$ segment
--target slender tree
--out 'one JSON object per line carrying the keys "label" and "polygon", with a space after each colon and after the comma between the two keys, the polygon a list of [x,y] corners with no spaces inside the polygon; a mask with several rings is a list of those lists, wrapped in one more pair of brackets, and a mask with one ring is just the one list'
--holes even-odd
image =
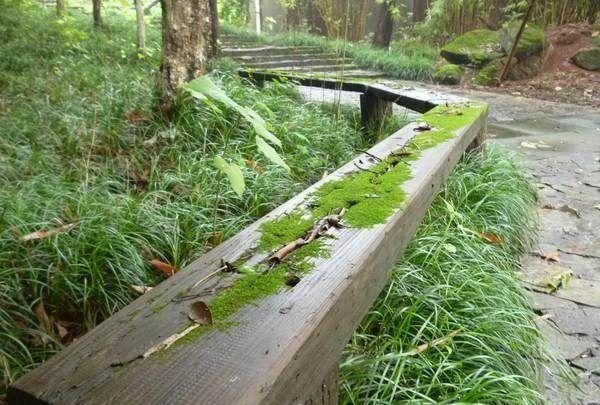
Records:
{"label": "slender tree", "polygon": [[99,27],[102,25],[101,8],[101,0],[92,0],[93,6],[93,19],[94,27]]}
{"label": "slender tree", "polygon": [[167,120],[173,117],[175,99],[178,89],[182,84],[196,77],[205,73],[210,58],[215,56],[217,49],[217,40],[218,23],[216,11],[216,0],[162,0],[162,62],[158,89],[159,95],[159,111]]}
{"label": "slender tree", "polygon": [[377,4],[377,23],[375,32],[372,40],[372,44],[377,47],[385,48],[389,47],[393,31],[393,20],[390,8],[391,5],[389,0],[383,0],[382,2]]}
{"label": "slender tree", "polygon": [[424,21],[425,18],[428,5],[428,1],[426,0],[413,0],[413,21],[415,22],[419,22]]}
{"label": "slender tree", "polygon": [[143,8],[141,0],[134,0],[135,9],[136,13],[137,33],[137,51],[138,55],[145,55],[145,31],[146,29],[145,24],[145,20]]}
{"label": "slender tree", "polygon": [[56,11],[58,16],[62,16],[65,12],[66,8],[66,4],[65,0],[57,0],[56,3]]}

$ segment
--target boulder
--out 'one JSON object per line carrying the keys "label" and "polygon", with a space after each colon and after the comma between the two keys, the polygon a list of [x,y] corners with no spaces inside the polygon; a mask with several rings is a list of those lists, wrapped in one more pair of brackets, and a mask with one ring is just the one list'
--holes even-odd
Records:
{"label": "boulder", "polygon": [[[523,60],[533,55],[542,54],[546,46],[546,36],[543,29],[534,25],[528,25],[525,29],[516,48],[515,57],[519,60]],[[506,54],[510,54],[517,33],[520,28],[521,23],[517,21],[502,28],[499,35],[502,48]]]}
{"label": "boulder", "polygon": [[482,86],[496,86],[500,84],[499,77],[502,69],[504,65],[507,58],[493,60],[483,67],[477,70],[473,80],[475,84]]}
{"label": "boulder", "polygon": [[438,67],[434,73],[433,78],[436,83],[452,85],[459,84],[462,76],[464,72],[463,68],[457,65],[453,64],[449,64]]}
{"label": "boulder", "polygon": [[451,63],[461,65],[468,65],[483,66],[492,61],[501,58],[504,54],[500,44],[500,36],[499,32],[483,29],[477,29],[458,36],[444,46],[441,51],[441,56]]}
{"label": "boulder", "polygon": [[574,64],[584,69],[592,71],[600,70],[600,47],[591,48],[582,50],[576,53],[571,59]]}

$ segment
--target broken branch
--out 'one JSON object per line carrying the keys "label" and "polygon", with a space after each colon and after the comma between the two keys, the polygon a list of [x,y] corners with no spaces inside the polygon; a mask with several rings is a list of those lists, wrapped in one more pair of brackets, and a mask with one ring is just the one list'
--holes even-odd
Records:
{"label": "broken branch", "polygon": [[347,210],[344,207],[339,214],[329,215],[319,220],[305,236],[297,239],[287,244],[274,253],[268,260],[272,263],[275,264],[281,263],[288,256],[293,252],[303,246],[310,243],[316,239],[323,236],[331,227],[338,228],[341,226],[341,219]]}

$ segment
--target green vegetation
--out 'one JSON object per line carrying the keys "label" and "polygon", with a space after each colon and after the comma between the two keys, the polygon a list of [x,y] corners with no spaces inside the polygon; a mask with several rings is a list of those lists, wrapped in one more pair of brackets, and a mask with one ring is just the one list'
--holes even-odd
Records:
{"label": "green vegetation", "polygon": [[462,76],[464,72],[464,70],[461,66],[453,64],[448,64],[440,67],[436,69],[433,75],[433,80],[438,83],[443,84],[448,84],[452,85],[455,84],[459,84]]}
{"label": "green vegetation", "polygon": [[[358,111],[342,109],[340,116],[319,105],[304,103],[291,85],[279,83],[258,90],[217,65],[212,76],[236,102],[258,111],[284,146],[280,152],[292,170],[292,175],[258,155],[249,124],[235,112],[215,103],[201,103],[186,97],[172,125],[165,124],[152,114],[154,80],[159,62],[158,53],[150,51],[147,58],[138,60],[134,44],[135,26],[131,20],[112,14],[109,29],[92,30],[88,15],[72,12],[67,22],[55,18],[53,10],[34,5],[5,6],[0,16],[0,115],[0,244],[0,367],[6,384],[41,362],[61,346],[57,324],[68,331],[64,343],[95,325],[137,297],[131,285],[154,285],[163,278],[149,266],[149,260],[158,259],[180,269],[212,246],[217,235],[227,238],[334,169],[368,146],[359,128]],[[216,155],[237,162],[243,167],[247,188],[243,196],[238,198],[212,164]],[[37,230],[54,230],[65,224],[73,224],[70,229],[40,240],[22,241],[21,237]],[[148,49],[158,49],[159,33],[155,26],[148,31]],[[42,302],[51,324],[45,324],[40,310]]]}
{"label": "green vegetation", "polygon": [[499,58],[503,55],[500,48],[500,37],[498,32],[485,29],[477,29],[458,36],[442,47],[441,52],[442,56],[451,63],[460,64],[472,64],[478,66],[484,65],[491,61]]}
{"label": "green vegetation", "polygon": [[365,43],[356,43],[316,36],[302,32],[289,32],[276,35],[259,35],[244,28],[239,28],[228,25],[222,25],[222,32],[243,41],[256,43],[292,46],[308,46],[317,48],[325,52],[330,52],[352,58],[355,64],[362,67],[380,70],[392,77],[409,80],[430,80],[433,66],[437,57],[437,50],[425,44],[416,43],[415,41],[397,42],[391,47],[391,51],[376,49]]}
{"label": "green vegetation", "polygon": [[489,63],[480,69],[477,70],[474,77],[474,83],[478,85],[485,86],[498,85],[500,73],[503,67],[504,59],[499,59]]}
{"label": "green vegetation", "polygon": [[[538,403],[542,401],[539,391],[540,362],[548,359],[540,334],[533,322],[535,315],[529,308],[516,277],[519,254],[529,248],[536,225],[534,206],[537,196],[521,173],[504,152],[490,147],[483,156],[472,154],[459,164],[427,213],[424,221],[402,260],[394,270],[389,284],[355,333],[347,348],[341,365],[342,403],[355,404],[398,403],[512,403],[517,397],[519,403]],[[487,233],[498,237],[502,243],[490,244],[480,234]],[[416,346],[442,339],[439,343],[417,353]]]}
{"label": "green vegetation", "polygon": [[[519,59],[523,59],[527,57],[538,53],[542,51],[546,42],[546,38],[545,31],[540,27],[535,25],[529,24],[523,33],[517,46],[515,56]],[[506,54],[509,54],[512,48],[517,33],[522,22],[515,21],[502,29],[500,33],[500,42]]]}

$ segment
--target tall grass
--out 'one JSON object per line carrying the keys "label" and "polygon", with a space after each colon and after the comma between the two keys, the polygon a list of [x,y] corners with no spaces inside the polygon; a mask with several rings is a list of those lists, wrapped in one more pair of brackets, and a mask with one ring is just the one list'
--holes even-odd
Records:
{"label": "tall grass", "polygon": [[[3,386],[44,360],[56,350],[130,302],[136,295],[131,285],[156,285],[162,278],[148,263],[155,258],[179,268],[320,178],[326,170],[330,172],[367,146],[353,111],[338,118],[321,106],[305,103],[291,86],[277,83],[261,91],[217,66],[212,74],[234,100],[259,112],[284,144],[282,154],[293,171],[291,176],[257,156],[250,127],[239,116],[222,106],[182,100],[182,110],[170,126],[152,116],[153,92],[158,65],[159,33],[154,25],[148,32],[150,57],[138,60],[133,42],[135,25],[128,19],[112,14],[107,27],[93,31],[89,16],[74,12],[65,19],[56,19],[53,9],[45,10],[33,2],[3,7],[0,16],[0,117],[0,373]],[[234,194],[212,166],[216,154],[240,161],[247,181],[247,192],[240,198]],[[65,224],[75,224],[71,230],[41,240],[23,241],[20,237],[34,231],[55,229]]]}
{"label": "tall grass", "polygon": [[389,51],[374,48],[367,43],[360,42],[358,43],[345,41],[341,39],[329,39],[303,32],[289,32],[273,35],[258,34],[247,29],[224,24],[221,28],[223,34],[232,36],[243,42],[249,42],[291,46],[308,46],[317,48],[324,52],[336,53],[351,58],[357,65],[365,68],[376,69],[381,71],[392,77],[407,80],[430,80],[435,62],[437,58],[437,50],[425,44],[408,41],[398,41],[393,43]]}
{"label": "tall grass", "polygon": [[[390,282],[356,332],[347,348],[341,367],[343,403],[363,404],[418,403],[490,403],[521,404],[542,402],[539,386],[540,367],[549,357],[544,348],[544,342],[533,321],[535,315],[530,309],[516,278],[519,254],[529,248],[536,225],[534,214],[535,194],[521,173],[504,152],[491,148],[482,156],[472,154],[457,165],[444,188],[427,212],[425,219],[402,260],[393,271]],[[421,345],[434,342],[442,338],[441,344],[430,347],[419,354],[410,351]],[[480,234],[499,238],[500,243],[489,243]]]}

